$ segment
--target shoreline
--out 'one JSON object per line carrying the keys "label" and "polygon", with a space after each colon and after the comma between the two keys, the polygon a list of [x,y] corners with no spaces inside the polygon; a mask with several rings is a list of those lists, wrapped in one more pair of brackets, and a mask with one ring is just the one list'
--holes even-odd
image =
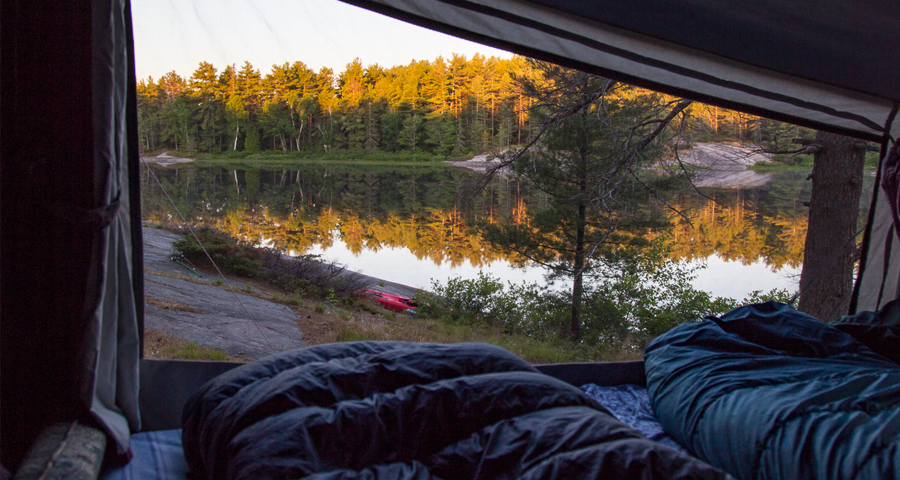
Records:
{"label": "shoreline", "polygon": [[[660,161],[661,166],[675,166],[680,162],[685,165],[703,168],[696,171],[692,180],[696,188],[751,188],[763,186],[771,181],[771,172],[759,173],[749,168],[761,162],[772,162],[773,155],[762,153],[757,149],[752,147],[727,143],[698,142],[693,144],[691,149],[681,152],[676,152],[677,158]],[[465,169],[477,173],[482,174],[501,163],[497,156],[509,152],[508,148],[497,152],[492,152],[476,155],[467,160],[445,160],[440,162],[448,167]],[[141,156],[142,161],[156,164],[163,167],[195,162],[194,158],[176,157],[164,152],[156,156]],[[513,174],[507,167],[497,172],[498,176],[505,177]]]}
{"label": "shoreline", "polygon": [[141,160],[147,163],[154,163],[164,167],[177,164],[190,163],[196,161],[191,158],[169,156],[167,152],[164,152],[155,157],[140,155]]}
{"label": "shoreline", "polygon": [[[277,286],[261,281],[229,274],[223,278],[213,271],[202,269],[196,273],[171,260],[174,250],[173,244],[183,235],[143,224],[142,229],[144,244],[145,327],[155,332],[155,337],[167,336],[183,342],[192,342],[203,348],[219,350],[236,359],[251,360],[271,354],[273,349],[280,351],[339,340],[340,326],[336,330],[328,325],[341,325],[349,315],[358,321],[378,323],[379,314],[359,309],[341,313],[343,309],[325,300],[307,299],[291,302],[290,297]],[[343,274],[363,279],[367,288],[411,298],[418,289],[345,269]],[[151,356],[158,354],[159,345],[146,352]]]}
{"label": "shoreline", "polygon": [[[500,160],[496,156],[507,152],[510,149],[505,149],[499,152],[493,152],[477,155],[468,160],[451,161],[447,160],[444,161],[448,166],[467,169],[479,173],[484,173],[490,168],[500,164]],[[505,168],[496,173],[501,176],[511,175],[511,173],[508,168]]]}

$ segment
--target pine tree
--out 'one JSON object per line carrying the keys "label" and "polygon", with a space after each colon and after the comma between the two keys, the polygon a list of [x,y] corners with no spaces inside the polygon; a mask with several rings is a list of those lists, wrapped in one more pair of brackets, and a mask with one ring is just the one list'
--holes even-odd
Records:
{"label": "pine tree", "polygon": [[530,146],[508,155],[505,162],[523,179],[548,196],[547,206],[533,210],[527,222],[502,226],[481,224],[484,237],[495,246],[521,255],[550,269],[552,276],[572,278],[572,304],[568,335],[573,344],[581,340],[581,317],[584,277],[602,267],[601,256],[640,238],[628,232],[658,223],[658,216],[642,207],[649,196],[658,194],[657,184],[664,178],[646,173],[645,168],[658,157],[658,149],[664,146],[661,137],[668,123],[686,108],[690,102],[667,101],[660,96],[595,76],[536,61],[533,65],[542,73],[537,76],[520,77],[522,94],[532,98],[538,106],[531,112],[544,127],[535,134]]}

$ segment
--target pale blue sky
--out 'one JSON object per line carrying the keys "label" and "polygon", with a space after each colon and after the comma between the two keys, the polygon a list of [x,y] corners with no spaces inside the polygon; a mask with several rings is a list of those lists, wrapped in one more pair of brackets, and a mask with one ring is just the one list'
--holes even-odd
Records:
{"label": "pale blue sky", "polygon": [[132,0],[135,41],[136,73],[139,80],[151,76],[156,80],[171,69],[188,78],[202,61],[209,61],[220,71],[233,62],[240,68],[247,59],[264,75],[270,72],[272,65],[300,60],[316,71],[323,66],[333,68],[336,75],[357,56],[365,66],[376,63],[384,67],[407,64],[412,60],[432,60],[441,54],[446,58],[455,53],[471,57],[474,53],[509,58],[512,54],[414,26],[334,0]]}

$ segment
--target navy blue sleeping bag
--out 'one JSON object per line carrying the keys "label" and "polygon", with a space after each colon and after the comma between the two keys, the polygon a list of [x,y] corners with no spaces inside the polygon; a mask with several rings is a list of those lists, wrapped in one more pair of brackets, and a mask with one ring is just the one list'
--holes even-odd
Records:
{"label": "navy blue sleeping bag", "polygon": [[649,395],[662,425],[671,436],[702,459],[742,479],[900,479],[900,365],[880,356],[844,332],[782,304],[772,302],[735,309],[718,318],[707,318],[700,322],[681,325],[652,341],[644,351]]}
{"label": "navy blue sleeping bag", "polygon": [[521,359],[498,347],[482,344],[443,345],[396,342],[360,342],[316,346],[279,354],[231,370],[202,387],[184,407],[183,444],[192,478],[218,479],[371,478],[397,479],[552,478],[726,478],[725,474],[692,457],[644,438],[640,433],[615,419],[589,396],[570,385],[540,373]]}

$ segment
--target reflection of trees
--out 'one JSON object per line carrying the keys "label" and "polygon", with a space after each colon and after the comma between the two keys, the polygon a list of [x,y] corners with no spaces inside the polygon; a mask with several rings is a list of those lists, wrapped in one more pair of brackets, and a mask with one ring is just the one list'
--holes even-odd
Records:
{"label": "reflection of trees", "polygon": [[[547,199],[508,179],[499,179],[468,202],[463,202],[467,172],[430,168],[370,168],[309,165],[300,167],[252,171],[189,167],[176,170],[155,170],[167,192],[190,223],[212,227],[255,241],[269,240],[275,249],[303,253],[316,244],[329,248],[340,237],[354,254],[366,249],[407,248],[418,258],[455,266],[467,261],[481,267],[499,259],[520,265],[525,259],[505,257],[468,229],[473,220],[527,224],[533,208],[539,208]],[[746,264],[763,259],[774,271],[785,266],[798,267],[802,262],[807,210],[803,205],[809,194],[805,174],[787,175],[764,187],[751,190],[720,190],[708,193],[716,202],[690,192],[682,195],[676,203],[680,210],[688,213],[691,223],[672,215],[672,255],[685,260],[703,259],[713,255]],[[142,178],[144,220],[160,223],[179,222],[178,216],[155,182],[145,174]]]}
{"label": "reflection of trees", "polygon": [[680,199],[679,210],[690,212],[690,223],[683,218],[673,216],[673,236],[672,255],[683,260],[701,260],[715,254],[724,259],[749,264],[762,259],[775,271],[785,266],[798,268],[802,263],[807,224],[807,210],[802,203],[804,198],[808,198],[808,185],[793,176],[788,176],[764,187],[750,190],[719,190],[709,193],[709,199],[696,195],[683,195]]}
{"label": "reflection of trees", "polygon": [[[442,169],[417,169],[411,173],[385,169],[362,169],[309,166],[295,171],[290,169],[240,171],[192,167],[158,172],[162,184],[190,223],[209,226],[252,241],[264,242],[276,249],[301,253],[318,244],[326,248],[332,245],[336,234],[355,255],[364,250],[403,247],[408,249],[418,258],[457,266],[467,261],[477,267],[502,258],[469,229],[470,219],[500,212],[502,222],[517,212],[522,218],[526,201],[518,187],[506,181],[489,189],[494,196],[463,213],[458,207],[469,173]],[[163,223],[178,220],[173,209],[157,186],[146,177],[143,187],[144,220]]]}

